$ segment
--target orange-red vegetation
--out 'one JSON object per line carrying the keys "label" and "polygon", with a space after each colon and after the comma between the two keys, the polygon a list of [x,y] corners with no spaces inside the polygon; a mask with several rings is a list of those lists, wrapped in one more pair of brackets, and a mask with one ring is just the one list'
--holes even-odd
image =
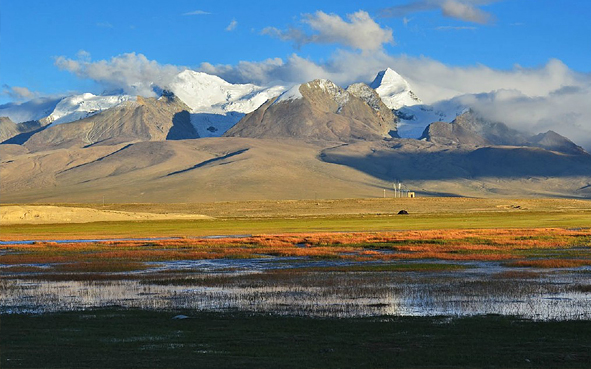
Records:
{"label": "orange-red vegetation", "polygon": [[153,240],[147,241],[112,241],[96,243],[50,243],[40,242],[30,245],[1,245],[0,264],[14,265],[19,264],[56,263],[88,263],[89,267],[99,262],[139,263],[153,261],[264,257],[269,256],[329,258],[366,261],[373,260],[436,259],[466,261],[487,261],[516,260],[510,265],[523,266],[545,265],[549,266],[591,265],[591,235],[588,230],[571,230],[551,228],[536,229],[485,229],[439,230],[391,232],[313,233],[259,235],[243,238]]}

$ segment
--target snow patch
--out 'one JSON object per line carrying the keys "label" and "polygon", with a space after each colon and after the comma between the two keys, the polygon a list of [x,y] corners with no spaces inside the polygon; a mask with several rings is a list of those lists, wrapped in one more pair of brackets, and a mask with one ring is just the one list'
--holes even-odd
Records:
{"label": "snow patch", "polygon": [[191,108],[193,113],[209,113],[225,115],[230,112],[249,113],[255,110],[263,104],[269,99],[279,95],[285,90],[285,86],[275,86],[270,88],[266,88],[251,84],[231,84],[219,77],[200,72],[189,70],[185,70],[177,75],[167,88],[172,92]]}
{"label": "snow patch", "polygon": [[335,84],[331,81],[326,79],[317,79],[313,81],[306,84],[309,88],[319,87],[323,92],[328,94],[337,102],[338,106],[337,113],[341,111],[342,107],[349,101],[350,94]]}
{"label": "snow patch", "polygon": [[59,98],[38,98],[20,104],[10,103],[0,106],[0,116],[5,116],[15,123],[20,123],[39,120],[45,118],[51,114],[60,100]]}
{"label": "snow patch", "polygon": [[279,98],[273,103],[276,104],[282,102],[295,100],[302,99],[303,97],[300,91],[301,84],[299,84],[292,87],[280,95]]}
{"label": "snow patch", "polygon": [[71,122],[89,117],[97,114],[103,111],[122,104],[128,101],[135,101],[137,97],[128,95],[97,96],[90,93],[83,93],[85,94],[70,96],[62,99],[57,105],[51,114],[47,118],[47,122],[53,125]]}
{"label": "snow patch", "polygon": [[398,134],[404,138],[419,138],[429,124],[440,121],[449,123],[457,117],[467,111],[466,107],[452,100],[444,100],[431,105],[421,105],[405,106],[393,112],[399,117],[398,128]]}

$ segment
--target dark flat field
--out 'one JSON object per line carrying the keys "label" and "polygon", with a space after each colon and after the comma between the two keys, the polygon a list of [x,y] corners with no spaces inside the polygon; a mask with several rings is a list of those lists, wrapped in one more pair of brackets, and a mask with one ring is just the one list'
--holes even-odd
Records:
{"label": "dark flat field", "polygon": [[[454,319],[439,317],[382,317],[355,319],[318,319],[233,313],[159,312],[132,310],[105,309],[92,311],[36,315],[2,315],[1,368],[215,368],[304,368],[343,368],[448,367],[576,368],[591,367],[591,321],[535,322],[508,317],[486,316]],[[178,314],[187,314],[187,319],[172,319]]]}

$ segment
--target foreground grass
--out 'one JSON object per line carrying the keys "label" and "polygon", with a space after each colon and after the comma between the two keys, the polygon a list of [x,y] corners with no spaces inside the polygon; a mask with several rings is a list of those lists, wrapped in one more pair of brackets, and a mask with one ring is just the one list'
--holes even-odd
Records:
{"label": "foreground grass", "polygon": [[179,321],[171,318],[180,312],[162,312],[107,309],[105,310],[39,315],[3,315],[0,339],[0,365],[4,368],[63,368],[67,367],[90,368],[201,368],[205,367],[228,368],[284,368],[317,367],[330,368],[447,367],[510,367],[514,368],[545,367],[591,367],[591,322],[536,322],[496,316],[488,316],[448,320],[444,318],[409,318],[320,319],[227,313],[182,312],[190,317]]}

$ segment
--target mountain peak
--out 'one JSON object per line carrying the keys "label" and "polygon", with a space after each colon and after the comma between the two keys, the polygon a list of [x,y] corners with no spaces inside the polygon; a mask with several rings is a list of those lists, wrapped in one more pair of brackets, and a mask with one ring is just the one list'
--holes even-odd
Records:
{"label": "mountain peak", "polygon": [[369,86],[375,89],[385,85],[396,86],[402,87],[400,88],[404,89],[410,89],[410,86],[406,80],[402,76],[392,69],[388,67],[388,68],[379,72],[378,73],[374,80]]}
{"label": "mountain peak", "polygon": [[231,84],[220,77],[202,72],[186,69],[178,74],[174,80],[178,80],[183,81],[197,85],[209,86],[214,85],[230,86]]}
{"label": "mountain peak", "polygon": [[399,74],[391,68],[388,68],[379,72],[372,83],[371,82],[370,87],[376,90],[386,105],[391,109],[397,110],[404,106],[410,106],[420,104],[422,102],[413,92],[409,83]]}
{"label": "mountain peak", "polygon": [[[308,141],[329,141],[352,142],[360,140],[379,140],[396,134],[396,120],[390,109],[383,105],[379,106],[379,98],[375,92],[365,85],[366,91],[360,86],[353,87],[350,92],[325,79],[318,79],[294,87],[278,98],[269,101],[253,112],[247,115],[223,136],[230,137],[277,138],[293,138]],[[377,100],[376,104],[370,105],[373,100]]]}

